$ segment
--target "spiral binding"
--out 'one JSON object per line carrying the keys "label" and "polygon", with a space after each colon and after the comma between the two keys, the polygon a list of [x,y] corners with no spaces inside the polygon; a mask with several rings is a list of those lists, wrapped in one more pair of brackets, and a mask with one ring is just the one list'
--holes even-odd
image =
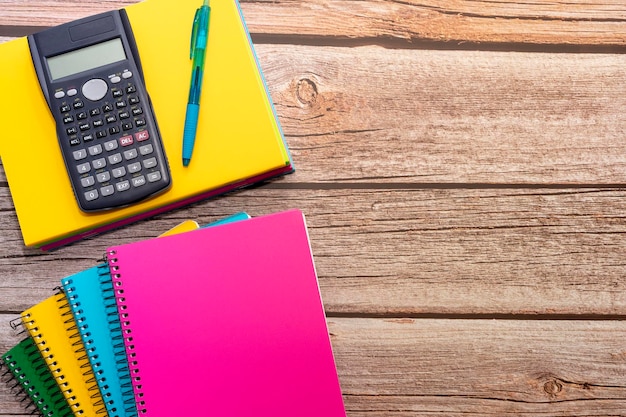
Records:
{"label": "spiral binding", "polygon": [[147,411],[142,388],[139,363],[134,349],[130,316],[124,295],[124,289],[120,267],[118,263],[117,253],[114,249],[107,252],[109,270],[110,268],[112,286],[108,296],[113,298],[116,302],[117,308],[117,313],[120,329],[120,335],[123,341],[128,361],[128,367],[130,374],[131,381],[135,395],[135,402],[138,413],[143,414]]}
{"label": "spiral binding", "polygon": [[30,385],[30,381],[26,380],[24,374],[22,374],[16,363],[12,359],[10,355],[5,358],[0,358],[0,369],[5,368],[0,375],[0,380],[9,386],[10,391],[23,406],[25,410],[33,414],[38,412],[43,415],[38,407],[36,402],[40,395],[38,391],[30,391],[25,388],[26,386]]}
{"label": "spiral binding", "polygon": [[[12,380],[15,383],[10,387],[12,391],[19,387],[19,392],[14,392],[20,402],[26,403],[29,398],[28,404],[24,404],[27,411],[31,411],[31,414],[36,414],[47,417],[70,417],[74,415],[67,405],[66,400],[58,385],[45,362],[41,361],[40,351],[34,343],[33,343],[26,345],[24,351],[30,364],[36,365],[32,368],[34,370],[39,381],[39,388],[36,388],[34,383],[28,380],[26,375],[13,358],[11,354],[7,354],[4,358],[0,358],[0,366],[6,366],[6,370],[2,375],[3,382],[8,382]],[[45,393],[38,391],[38,389],[44,389]],[[61,406],[67,407],[63,410]],[[56,412],[51,406],[57,409]],[[47,397],[47,401],[43,399]]]}
{"label": "spiral binding", "polygon": [[[66,397],[68,403],[72,404],[73,411],[77,415],[84,413],[83,409],[75,409],[81,405],[75,404],[76,399],[68,382],[66,382],[59,364],[55,361],[54,356],[50,348],[47,344],[35,321],[30,314],[23,314],[22,318],[24,325],[28,330],[35,343],[39,348],[40,352],[48,366],[51,373],[56,380],[62,392]],[[72,346],[76,347],[75,354],[79,361],[87,360],[88,358],[84,347],[66,295],[60,287],[57,287],[56,302],[61,316],[64,320],[64,326],[68,334],[69,339],[73,340]],[[91,400],[100,397],[100,392],[94,377],[87,379],[89,376],[94,374],[88,362],[80,366],[87,369],[83,373],[88,391],[92,391]],[[106,409],[102,400],[99,400],[92,403],[97,413],[106,415]]]}
{"label": "spiral binding", "polygon": [[124,399],[125,415],[130,417],[138,415],[133,395],[133,387],[125,349],[115,296],[112,280],[110,273],[108,264],[105,263],[98,266],[98,277],[108,323],[108,327],[111,337],[116,364],[116,370]]}
{"label": "spiral binding", "polygon": [[[29,331],[33,340],[37,346],[40,346],[40,351],[53,377],[63,379],[61,370],[50,351],[50,348],[46,346],[46,343],[36,324],[34,319],[32,319],[30,314],[25,314],[22,316],[24,325]],[[72,393],[70,388],[69,390],[67,382],[59,382],[59,386],[63,394],[67,394],[68,396]]]}

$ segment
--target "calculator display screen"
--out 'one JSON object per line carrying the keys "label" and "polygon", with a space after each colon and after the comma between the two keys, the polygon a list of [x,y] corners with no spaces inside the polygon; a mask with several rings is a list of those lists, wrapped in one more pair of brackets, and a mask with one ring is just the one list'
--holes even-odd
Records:
{"label": "calculator display screen", "polygon": [[50,73],[51,79],[55,81],[61,78],[73,75],[127,59],[122,42],[120,38],[113,39],[76,50],[51,57],[46,59]]}

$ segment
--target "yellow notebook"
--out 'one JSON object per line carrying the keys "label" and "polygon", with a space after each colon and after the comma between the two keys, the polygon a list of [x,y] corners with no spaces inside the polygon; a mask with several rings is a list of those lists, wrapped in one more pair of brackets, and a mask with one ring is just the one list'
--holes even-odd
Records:
{"label": "yellow notebook", "polygon": [[197,137],[192,162],[189,167],[182,167],[182,134],[191,73],[189,54],[191,29],[195,11],[202,3],[198,0],[148,0],[126,7],[140,53],[147,89],[150,94],[169,162],[172,178],[172,187],[164,193],[147,201],[120,209],[92,214],[81,212],[76,203],[57,142],[55,126],[40,88],[31,60],[26,37],[0,44],[0,120],[4,133],[0,138],[0,153],[26,245],[48,249],[112,228],[240,187],[293,171],[290,156],[261,72],[237,0],[211,0],[212,10]]}
{"label": "yellow notebook", "polygon": [[75,416],[87,417],[105,415],[106,410],[83,344],[65,294],[57,294],[21,313],[21,318],[31,337],[37,346]]}

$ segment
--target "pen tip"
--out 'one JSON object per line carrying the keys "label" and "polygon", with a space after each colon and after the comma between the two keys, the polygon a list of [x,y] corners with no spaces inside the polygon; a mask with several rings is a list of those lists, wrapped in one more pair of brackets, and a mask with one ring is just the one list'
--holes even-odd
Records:
{"label": "pen tip", "polygon": [[190,161],[191,160],[187,158],[183,158],[183,166],[187,167],[189,165]]}
{"label": "pen tip", "polygon": [[210,6],[210,1],[208,0],[204,0],[204,1],[203,5],[206,6]]}

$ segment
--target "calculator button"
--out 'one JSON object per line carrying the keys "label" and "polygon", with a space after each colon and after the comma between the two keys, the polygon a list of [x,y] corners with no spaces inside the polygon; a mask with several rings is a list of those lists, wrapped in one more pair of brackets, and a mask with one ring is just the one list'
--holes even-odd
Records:
{"label": "calculator button", "polygon": [[137,91],[135,85],[132,84],[126,87],[126,93],[129,94],[135,93]]}
{"label": "calculator button", "polygon": [[114,178],[119,178],[124,176],[125,174],[126,176],[126,170],[124,167],[120,167],[112,170],[112,174]]}
{"label": "calculator button", "polygon": [[124,72],[122,74],[122,78],[126,79],[131,78],[133,74],[132,73],[132,72],[128,70],[124,70]]}
{"label": "calculator button", "polygon": [[132,112],[133,115],[136,116],[143,114],[143,109],[140,107],[133,109]]}
{"label": "calculator button", "polygon": [[138,141],[144,141],[150,138],[149,132],[144,130],[144,131],[139,132],[135,133],[135,139]]}
{"label": "calculator button", "polygon": [[79,174],[87,173],[87,172],[91,171],[91,165],[87,162],[76,166]]}
{"label": "calculator button", "polygon": [[105,113],[108,112],[113,111],[113,106],[110,104],[105,104],[102,108],[102,109]]}
{"label": "calculator button", "polygon": [[98,144],[98,145],[91,146],[88,150],[89,150],[89,154],[93,156],[98,155],[103,152],[101,151],[103,150],[102,145]]}
{"label": "calculator button", "polygon": [[114,150],[118,148],[118,143],[116,140],[112,140],[104,143],[104,147],[106,151],[110,151]]}
{"label": "calculator button", "polygon": [[127,136],[122,136],[119,140],[120,145],[123,146],[128,146],[133,144],[134,142],[133,137],[130,135],[125,135]]}
{"label": "calculator button", "polygon": [[108,87],[107,82],[101,79],[95,78],[87,81],[82,87],[82,92],[84,96],[88,99],[92,101],[98,101],[105,97],[105,96],[108,91]]}
{"label": "calculator button", "polygon": [[103,138],[107,136],[107,134],[106,130],[101,130],[96,132],[96,137],[99,139]]}
{"label": "calculator button", "polygon": [[137,177],[132,178],[132,184],[134,187],[138,187],[142,186],[146,184],[146,180],[144,176],[142,175]]}
{"label": "calculator button", "polygon": [[98,119],[93,121],[93,126],[97,128],[97,127],[101,127],[105,124],[104,123],[102,119]]}
{"label": "calculator button", "polygon": [[146,123],[145,119],[138,119],[137,121],[136,119],[136,123],[135,121],[137,127],[142,127],[146,125]]}
{"label": "calculator button", "polygon": [[128,165],[128,172],[132,174],[137,172],[141,171],[141,164],[138,162]]}
{"label": "calculator button", "polygon": [[[115,153],[117,154],[110,155],[108,158],[110,164],[113,165],[117,164],[122,162],[122,157],[121,153]],[[123,173],[122,175],[124,175]]]}
{"label": "calculator button", "polygon": [[115,76],[110,78],[111,83],[115,83],[114,84],[121,82],[121,77],[117,76]]}
{"label": "calculator button", "polygon": [[63,91],[57,91],[54,96],[55,98],[60,99],[64,97],[65,97],[65,92]]}
{"label": "calculator button", "polygon": [[90,129],[91,128],[89,123],[84,123],[79,125],[79,129],[82,131],[86,131]]}
{"label": "calculator button", "polygon": [[132,123],[128,122],[124,122],[122,125],[122,129],[126,131],[129,130],[133,129],[133,127]]}
{"label": "calculator button", "polygon": [[93,190],[91,191],[85,192],[85,199],[88,201],[92,201],[98,198],[99,197],[98,192],[97,190]]}
{"label": "calculator button", "polygon": [[95,183],[94,177],[92,176],[87,176],[89,177],[81,178],[81,185],[84,187],[89,187],[94,185]]}
{"label": "calculator button", "polygon": [[81,149],[73,152],[73,156],[76,161],[81,160],[87,157],[87,152],[85,149]]}
{"label": "calculator button", "polygon": [[130,113],[126,111],[127,112],[120,112],[118,116],[119,116],[120,119],[126,119],[130,117]]}
{"label": "calculator button", "polygon": [[130,189],[130,182],[127,180],[123,181],[122,181],[115,184],[117,191],[122,192]]}
{"label": "calculator button", "polygon": [[113,97],[116,98],[122,97],[124,95],[123,90],[118,89],[114,89],[112,92]]}
{"label": "calculator button", "polygon": [[73,122],[74,121],[74,117],[70,115],[66,116],[63,119],[64,124],[68,124]]}
{"label": "calculator button", "polygon": [[124,155],[125,159],[128,160],[134,159],[138,157],[137,149],[130,149],[126,151],[125,150]]}
{"label": "calculator button", "polygon": [[118,126],[114,126],[109,128],[109,133],[111,134],[115,134],[120,133],[120,127]]}
{"label": "calculator button", "polygon": [[88,142],[93,140],[94,139],[94,135],[90,133],[90,134],[83,135],[82,140],[83,138],[83,142]]}
{"label": "calculator button", "polygon": [[148,145],[141,146],[139,149],[140,154],[145,156],[153,152],[153,148],[152,144],[146,144]]}
{"label": "calculator button", "polygon": [[150,173],[147,176],[148,182],[155,182],[160,180],[161,178],[161,173],[158,171]]}
{"label": "calculator button", "polygon": [[67,93],[68,96],[73,96],[77,95],[77,90],[73,88],[73,89],[68,90]]}
{"label": "calculator button", "polygon": [[101,112],[99,108],[95,108],[95,109],[90,110],[90,112],[89,112],[92,117],[96,116],[101,114]]}
{"label": "calculator button", "polygon": [[130,105],[134,105],[139,103],[140,101],[139,97],[135,96],[130,96],[128,100]]}
{"label": "calculator button", "polygon": [[101,183],[109,181],[111,176],[109,172],[108,171],[104,171],[106,172],[99,173],[96,177],[99,183]]}
{"label": "calculator button", "polygon": [[83,120],[87,118],[88,116],[87,112],[81,112],[77,114],[77,119],[79,120]]}
{"label": "calculator button", "polygon": [[75,109],[80,109],[84,107],[84,103],[81,101],[77,101],[73,103],[74,110]]}
{"label": "calculator button", "polygon": [[115,104],[115,105],[118,109],[126,107],[127,104],[126,103],[124,100],[118,100]]}
{"label": "calculator button", "polygon": [[67,112],[71,111],[71,106],[65,104],[60,107],[60,111],[63,113],[67,113]]}
{"label": "calculator button", "polygon": [[143,163],[144,167],[147,169],[153,168],[157,166],[157,161],[155,157],[154,157],[144,160]]}
{"label": "calculator button", "polygon": [[109,185],[101,188],[100,191],[103,197],[104,196],[108,196],[113,194],[114,193],[114,189],[113,185]]}
{"label": "calculator button", "polygon": [[97,170],[98,169],[104,168],[106,166],[106,162],[105,158],[100,158],[92,161],[93,168]]}
{"label": "calculator button", "polygon": [[106,122],[109,124],[113,123],[117,121],[117,117],[114,115],[110,115],[106,117]]}
{"label": "calculator button", "polygon": [[66,131],[68,135],[74,135],[78,133],[78,131],[76,127],[69,127],[71,128],[67,128]]}
{"label": "calculator button", "polygon": [[78,137],[74,136],[71,137],[69,142],[71,146],[73,146],[80,145],[81,143],[80,139]]}

